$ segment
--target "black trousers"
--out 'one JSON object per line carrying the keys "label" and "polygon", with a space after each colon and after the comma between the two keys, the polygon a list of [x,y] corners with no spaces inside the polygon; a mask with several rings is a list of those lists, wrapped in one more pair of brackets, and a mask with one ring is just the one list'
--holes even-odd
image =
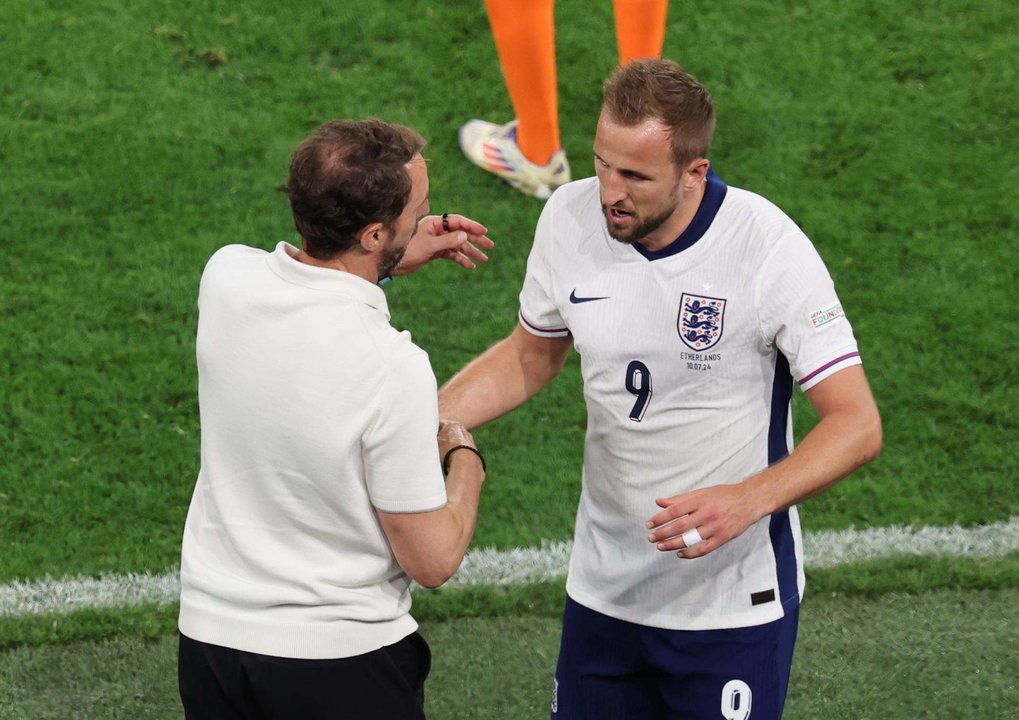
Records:
{"label": "black trousers", "polygon": [[397,643],[366,654],[347,658],[320,660],[282,658],[241,651],[205,643],[180,635],[178,663],[180,693],[187,720],[424,720],[424,683],[430,669],[431,655],[426,640],[415,632]]}

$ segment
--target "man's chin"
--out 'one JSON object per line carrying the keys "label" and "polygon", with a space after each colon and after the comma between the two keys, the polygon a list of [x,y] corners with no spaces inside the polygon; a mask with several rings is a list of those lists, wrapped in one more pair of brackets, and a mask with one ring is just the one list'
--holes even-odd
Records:
{"label": "man's chin", "polygon": [[606,212],[605,215],[606,228],[609,235],[615,240],[624,244],[633,244],[635,241],[633,230],[632,228],[621,227],[614,223]]}
{"label": "man's chin", "polygon": [[615,241],[628,245],[633,245],[636,241],[632,234],[628,231],[614,231],[611,226],[608,226],[608,233]]}
{"label": "man's chin", "polygon": [[605,213],[606,228],[609,235],[618,242],[629,245],[633,245],[643,241],[663,226],[676,209],[672,210],[650,218],[639,218],[635,215],[629,217],[629,221],[623,228],[614,223],[609,215]]}
{"label": "man's chin", "polygon": [[377,264],[377,274],[379,278],[391,276],[399,266],[405,253],[405,248],[398,253],[399,254],[384,258]]}

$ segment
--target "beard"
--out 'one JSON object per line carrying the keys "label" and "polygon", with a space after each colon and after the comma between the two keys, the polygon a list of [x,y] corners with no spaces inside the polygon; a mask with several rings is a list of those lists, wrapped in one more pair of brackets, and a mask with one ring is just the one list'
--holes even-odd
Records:
{"label": "beard", "polygon": [[392,247],[384,251],[381,255],[377,263],[377,274],[379,279],[390,276],[394,270],[398,267],[407,249],[406,245],[402,247]]}
{"label": "beard", "polygon": [[609,207],[602,203],[602,211],[606,221],[607,232],[614,239],[622,243],[631,245],[645,238],[658,229],[671,218],[676,209],[675,206],[649,217],[643,218],[633,215],[634,223],[631,227],[624,230],[618,230],[613,227],[609,212]]}

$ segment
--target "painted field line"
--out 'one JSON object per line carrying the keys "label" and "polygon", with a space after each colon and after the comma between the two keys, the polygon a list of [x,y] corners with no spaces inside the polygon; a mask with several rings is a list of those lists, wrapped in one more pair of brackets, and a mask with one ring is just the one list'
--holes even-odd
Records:
{"label": "painted field line", "polygon": [[[807,533],[804,538],[804,550],[807,567],[824,568],[872,559],[912,556],[995,558],[1019,551],[1019,521],[1018,517],[1006,521],[979,527],[892,527]],[[178,572],[173,568],[161,574],[108,575],[99,578],[77,577],[26,582],[17,581],[0,587],[0,616],[9,617],[38,614],[65,614],[79,609],[125,607],[147,603],[164,605],[176,602],[180,591]],[[517,548],[506,551],[483,549],[469,552],[460,569],[446,586],[455,587],[486,585],[499,586],[555,580],[566,574],[572,542],[544,542],[539,548]]]}

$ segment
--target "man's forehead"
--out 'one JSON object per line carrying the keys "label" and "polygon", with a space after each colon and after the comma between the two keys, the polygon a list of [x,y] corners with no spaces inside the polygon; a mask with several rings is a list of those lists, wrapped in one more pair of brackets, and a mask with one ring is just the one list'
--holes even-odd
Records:
{"label": "man's forehead", "polygon": [[429,191],[429,182],[426,159],[419,153],[414,155],[411,159],[405,166],[410,174],[412,183],[415,187],[415,191],[412,191],[411,204],[423,202]]}
{"label": "man's forehead", "polygon": [[405,166],[410,174],[417,174],[426,178],[428,173],[428,164],[425,158],[421,154],[416,154],[407,162]]}
{"label": "man's forehead", "polygon": [[626,124],[619,122],[603,111],[599,118],[596,133],[596,140],[601,135],[613,134],[626,135],[629,141],[670,142],[670,131],[663,122],[656,118],[651,118],[632,124]]}
{"label": "man's forehead", "polygon": [[617,123],[602,115],[597,128],[593,151],[603,160],[619,169],[639,172],[655,176],[673,169],[673,159],[671,151],[671,138],[666,128],[660,121],[650,120],[631,126]]}

